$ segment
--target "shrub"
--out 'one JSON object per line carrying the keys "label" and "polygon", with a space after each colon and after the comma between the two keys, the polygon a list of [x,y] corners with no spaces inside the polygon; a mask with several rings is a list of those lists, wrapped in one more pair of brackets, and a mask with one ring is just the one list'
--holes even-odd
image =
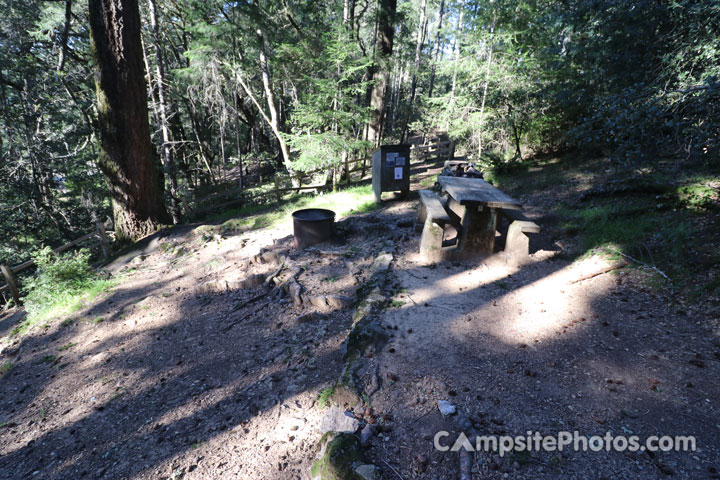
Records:
{"label": "shrub", "polygon": [[111,280],[101,278],[89,265],[90,253],[86,249],[62,254],[55,253],[47,246],[33,253],[32,257],[37,267],[37,271],[35,276],[25,281],[23,290],[26,295],[23,299],[27,313],[27,319],[12,332],[16,334],[21,333],[33,324],[46,320],[52,317],[58,317],[76,310],[82,306],[84,301],[92,298],[113,284]]}

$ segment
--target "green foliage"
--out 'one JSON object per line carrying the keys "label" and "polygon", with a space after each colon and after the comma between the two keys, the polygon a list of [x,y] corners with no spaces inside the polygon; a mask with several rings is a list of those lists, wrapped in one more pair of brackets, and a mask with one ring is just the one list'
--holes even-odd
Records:
{"label": "green foliage", "polygon": [[334,394],[336,389],[336,385],[335,384],[331,386],[322,389],[318,395],[317,399],[317,403],[318,407],[322,409],[328,406],[331,398]]}
{"label": "green foliage", "polygon": [[0,1],[0,140],[0,209],[2,216],[0,223],[0,262],[14,265],[28,259],[30,252],[43,244],[60,244],[84,234],[96,218],[104,219],[110,212],[104,181],[98,169],[93,167],[93,151],[92,102],[94,91],[90,66],[84,59],[90,51],[86,26],[87,5],[72,2],[73,23],[67,55],[61,69],[58,55],[63,37],[65,2]]}
{"label": "green foliage", "polygon": [[[363,74],[370,66],[373,60],[362,55],[356,43],[346,41],[346,29],[342,26],[338,26],[320,36],[317,43],[306,42],[292,46],[285,44],[280,47],[284,56],[299,62],[307,62],[314,72],[324,72],[323,75],[306,76],[306,88],[300,93],[290,120],[293,128],[292,134],[287,136],[287,142],[300,153],[293,164],[297,169],[305,171],[320,167],[330,167],[339,165],[343,155],[368,147],[368,142],[357,139],[357,132],[362,129],[369,117],[367,108],[355,101],[358,95],[364,94],[370,83]],[[308,55],[313,55],[312,59],[308,62]]]}
{"label": "green foliage", "polygon": [[559,14],[564,42],[564,56],[558,68],[559,75],[572,87],[572,93],[565,98],[563,104],[575,104],[573,116],[569,118],[574,124],[568,133],[568,140],[578,145],[603,149],[617,158],[630,161],[658,154],[682,154],[708,161],[717,160],[719,109],[717,109],[720,48],[720,1],[696,2],[679,0],[671,2],[639,2],[629,9],[619,2],[598,10],[591,1],[578,1]]}
{"label": "green foliage", "polygon": [[37,272],[35,276],[27,279],[24,283],[24,290],[26,294],[24,298],[25,308],[27,312],[27,319],[12,332],[16,334],[25,332],[30,326],[63,316],[82,307],[84,303],[90,300],[113,285],[115,281],[101,278],[89,265],[90,254],[86,249],[62,254],[56,254],[47,246],[33,253],[32,257],[37,266]]}
{"label": "green foliage", "polygon": [[677,192],[677,197],[681,205],[694,210],[708,210],[717,208],[720,203],[720,196],[717,190],[703,184],[692,184],[678,187]]}
{"label": "green foliage", "polygon": [[[267,48],[267,86],[273,92],[280,134],[291,147],[292,167],[300,171],[336,168],[346,156],[364,155],[370,145],[364,141],[369,113],[369,90],[380,68],[389,74],[383,142],[390,143],[418,133],[430,138],[446,131],[458,144],[458,151],[483,164],[494,177],[529,173],[525,161],[533,152],[570,148],[602,153],[614,165],[658,164],[669,159],[720,168],[720,0],[680,0],[601,3],[594,0],[571,0],[564,2],[513,0],[446,2],[443,28],[438,30],[438,2],[427,2],[427,27],[415,66],[416,37],[421,26],[418,0],[398,1],[393,54],[387,62],[375,62],[376,4],[358,5],[353,18],[343,18],[343,2],[184,2],[157,0],[160,44],[156,48],[145,4],[141,4],[148,73],[154,84],[161,68],[169,127],[162,132],[158,87],[148,89],[153,142],[159,149],[168,133],[174,165],[166,165],[165,182],[177,176],[174,194],[191,215],[195,199],[235,185],[239,168],[243,168],[243,197],[251,201],[272,187],[262,183],[283,169],[278,141],[266,118],[271,115],[260,63],[259,28]],[[0,0],[0,173],[0,239],[0,262],[18,264],[43,244],[58,245],[86,233],[87,226],[112,214],[104,180],[95,163],[98,146],[86,5],[73,1],[67,40],[64,2]],[[691,188],[678,191],[672,204],[705,210],[718,204],[711,191]],[[413,77],[416,97],[410,102]],[[552,183],[544,177],[540,186]]]}

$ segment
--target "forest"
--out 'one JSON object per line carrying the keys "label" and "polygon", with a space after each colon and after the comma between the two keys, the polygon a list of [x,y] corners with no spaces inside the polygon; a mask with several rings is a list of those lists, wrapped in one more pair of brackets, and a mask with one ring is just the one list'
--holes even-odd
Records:
{"label": "forest", "polygon": [[0,479],[28,479],[479,480],[535,480],[699,478],[720,479],[720,147],[720,0],[0,0]]}
{"label": "forest", "polygon": [[[486,0],[350,0],[328,2],[275,0],[238,2],[153,0],[25,1],[1,0],[0,5],[0,207],[0,263],[17,264],[43,245],[55,246],[82,235],[97,221],[114,221],[117,238],[137,239],[160,226],[188,221],[195,200],[211,192],[235,188],[248,205],[274,176],[289,184],[299,172],[325,167],[332,178],[342,180],[345,161],[367,155],[378,144],[402,143],[413,137],[429,138],[440,133],[455,142],[458,152],[486,167],[507,168],[540,152],[577,150],[641,168],[665,159],[706,167],[718,164],[720,41],[720,2],[706,1]],[[136,187],[118,192],[117,159],[102,152],[122,147],[124,139],[148,165],[127,181]],[[128,30],[127,52],[107,50],[91,36],[122,25]],[[119,219],[132,210],[125,195],[145,204],[136,223]],[[134,76],[125,94],[112,88],[126,69]],[[106,112],[127,109],[126,124],[110,124]],[[114,54],[124,62],[116,73],[102,73]],[[102,16],[116,8],[137,22]],[[104,134],[115,129],[115,146],[103,143]]]}

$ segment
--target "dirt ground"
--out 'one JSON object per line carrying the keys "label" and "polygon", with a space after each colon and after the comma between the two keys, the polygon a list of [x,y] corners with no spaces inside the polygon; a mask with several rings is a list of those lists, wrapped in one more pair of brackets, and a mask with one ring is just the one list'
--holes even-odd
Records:
{"label": "dirt ground", "polygon": [[[529,431],[549,435],[576,430],[582,435],[695,435],[698,446],[694,452],[518,452],[502,457],[482,451],[471,456],[470,478],[552,479],[617,478],[720,478],[720,383],[720,330],[710,308],[681,306],[665,290],[646,286],[647,270],[626,268],[576,283],[570,282],[608,266],[608,260],[592,256],[572,263],[564,253],[573,248],[572,239],[559,238],[542,211],[550,198],[511,192],[528,207],[529,215],[545,229],[531,245],[532,261],[520,268],[500,252],[484,260],[425,265],[417,255],[419,235],[412,226],[417,200],[388,202],[381,210],[339,221],[339,240],[301,253],[292,247],[289,224],[239,234],[196,225],[175,228],[154,237],[107,267],[120,284],[81,312],[4,346],[0,363],[13,365],[0,381],[0,478],[255,479],[306,479],[329,414],[320,393],[335,383],[344,367],[341,346],[353,324],[353,307],[331,303],[295,305],[290,297],[263,285],[232,289],[233,282],[274,272],[278,265],[263,258],[263,251],[280,252],[301,269],[297,279],[309,295],[348,298],[358,295],[379,252],[392,252],[393,259],[383,291],[389,303],[373,315],[389,334],[380,351],[366,351],[366,377],[377,369],[380,389],[369,398],[375,414],[383,421],[365,453],[384,478],[460,479],[459,453],[435,451],[432,439],[438,431],[448,431],[450,444],[459,431],[471,429],[485,435],[524,435]],[[436,401],[447,400],[457,408],[456,416],[443,417]],[[21,314],[0,318],[1,335],[7,334]],[[417,179],[438,173],[432,167]]]}

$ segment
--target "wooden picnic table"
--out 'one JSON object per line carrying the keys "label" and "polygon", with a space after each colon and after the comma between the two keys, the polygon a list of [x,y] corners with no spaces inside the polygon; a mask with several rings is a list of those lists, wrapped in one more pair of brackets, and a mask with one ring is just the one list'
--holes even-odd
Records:
{"label": "wooden picnic table", "polygon": [[456,177],[440,175],[437,179],[443,190],[449,197],[448,202],[448,208],[460,218],[458,233],[457,253],[462,257],[492,254],[494,247],[495,235],[497,224],[497,209],[520,210],[522,207],[521,203],[515,200],[500,190],[481,179],[476,178]]}

